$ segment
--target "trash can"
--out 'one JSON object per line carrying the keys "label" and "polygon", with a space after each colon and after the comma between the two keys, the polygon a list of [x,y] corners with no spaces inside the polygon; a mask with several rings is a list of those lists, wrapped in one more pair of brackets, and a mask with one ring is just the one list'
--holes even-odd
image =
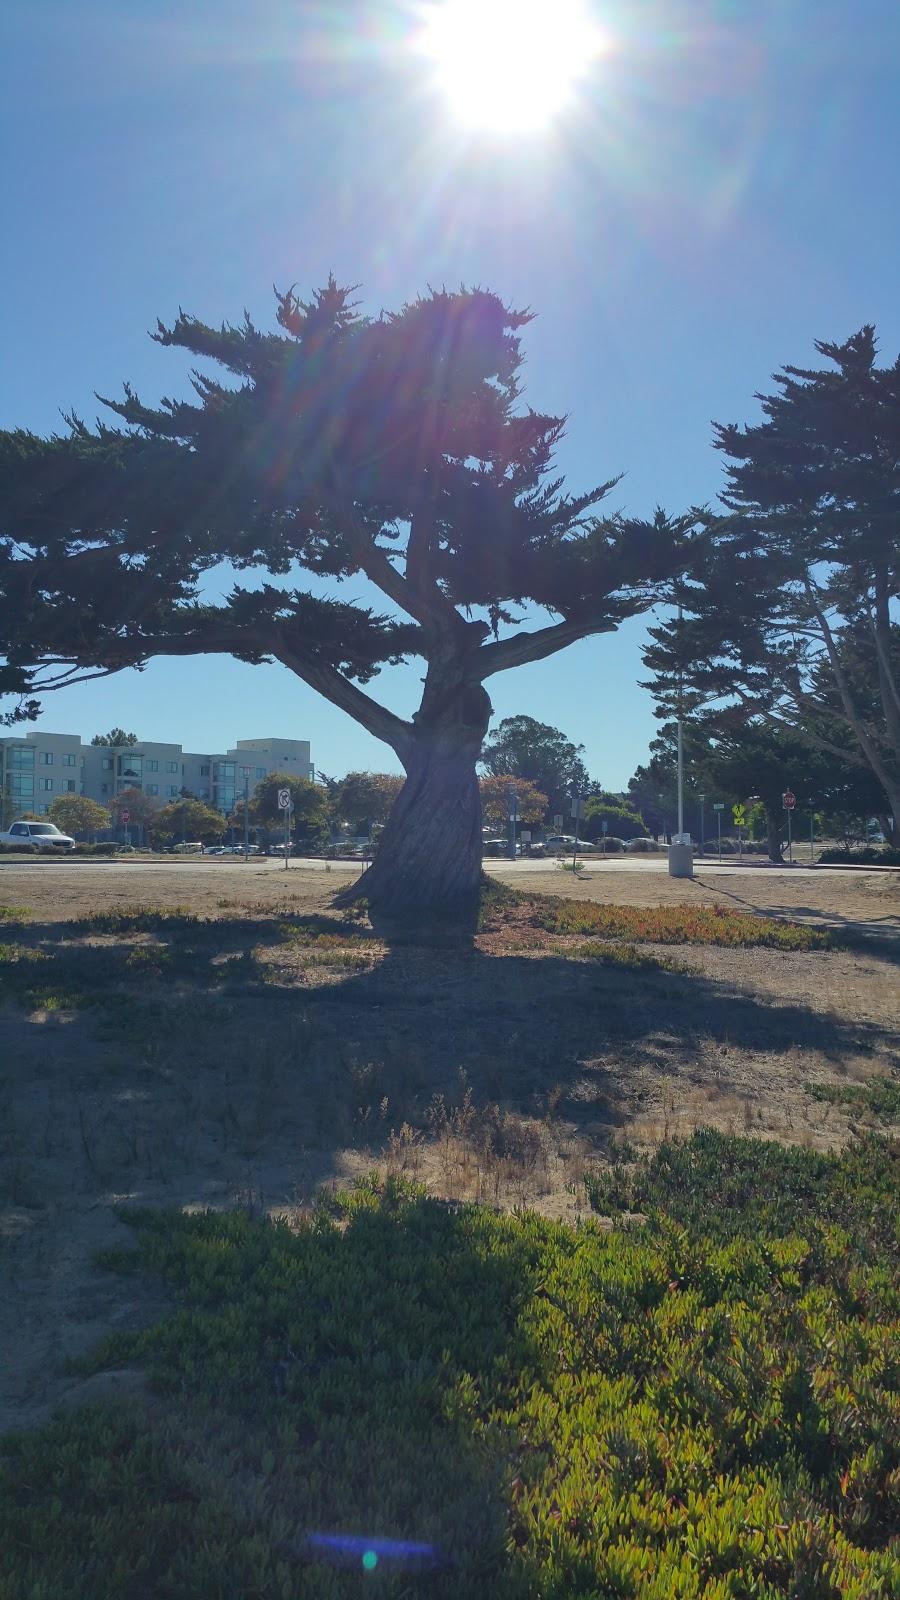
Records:
{"label": "trash can", "polygon": [[693,879],[693,848],[689,834],[673,835],[668,851],[668,865],[669,875],[675,878]]}

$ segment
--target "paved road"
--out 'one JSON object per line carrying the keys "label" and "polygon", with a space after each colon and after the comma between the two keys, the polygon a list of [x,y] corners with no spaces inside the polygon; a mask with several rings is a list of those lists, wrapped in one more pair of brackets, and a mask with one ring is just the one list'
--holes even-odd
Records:
{"label": "paved road", "polygon": [[[29,873],[72,875],[87,867],[113,872],[124,877],[158,873],[164,871],[182,874],[225,874],[251,872],[285,872],[284,862],[275,858],[253,857],[246,863],[241,859],[161,856],[156,860],[103,859],[94,857],[66,859],[17,858],[0,856],[0,874],[5,870]],[[792,866],[752,865],[718,861],[713,858],[695,861],[695,874],[704,877],[712,875],[732,876],[753,873],[784,873],[794,877],[821,876],[833,871],[844,876],[851,872],[870,873],[871,867],[846,868],[812,867],[799,863]],[[585,876],[625,873],[642,875],[667,874],[667,860],[664,855],[647,857],[611,856],[603,860],[585,858]],[[512,880],[523,874],[555,873],[558,869],[554,859],[506,861],[491,859],[485,862],[486,869],[494,875]],[[289,863],[288,871],[322,872],[326,864],[319,858],[293,858]],[[332,869],[358,876],[362,862],[331,862]],[[883,872],[891,869],[875,868]]]}

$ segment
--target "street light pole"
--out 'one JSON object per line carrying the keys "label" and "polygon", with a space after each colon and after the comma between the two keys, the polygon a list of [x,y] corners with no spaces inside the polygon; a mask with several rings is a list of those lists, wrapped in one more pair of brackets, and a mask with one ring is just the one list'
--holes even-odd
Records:
{"label": "street light pole", "polygon": [[[677,710],[677,798],[679,843],[684,830],[683,801],[683,729],[682,725],[683,709],[683,670],[679,659],[678,697]],[[679,601],[678,612],[678,636],[680,645],[683,610],[681,601]]]}
{"label": "street light pole", "polygon": [[700,853],[703,854],[705,846],[705,793],[699,793],[701,812],[700,849]]}
{"label": "street light pole", "polygon": [[249,767],[244,770],[244,853],[245,865],[249,860],[249,819],[248,815],[249,795]]}

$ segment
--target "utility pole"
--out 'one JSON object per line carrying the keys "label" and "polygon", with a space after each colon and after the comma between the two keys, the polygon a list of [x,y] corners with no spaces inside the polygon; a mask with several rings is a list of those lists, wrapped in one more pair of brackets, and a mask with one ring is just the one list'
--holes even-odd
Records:
{"label": "utility pole", "polygon": [[249,798],[249,768],[244,768],[244,853],[245,865],[249,860],[249,818],[248,814]]}
{"label": "utility pole", "polygon": [[700,793],[699,796],[701,811],[700,848],[700,853],[703,854],[705,847],[705,793]]}

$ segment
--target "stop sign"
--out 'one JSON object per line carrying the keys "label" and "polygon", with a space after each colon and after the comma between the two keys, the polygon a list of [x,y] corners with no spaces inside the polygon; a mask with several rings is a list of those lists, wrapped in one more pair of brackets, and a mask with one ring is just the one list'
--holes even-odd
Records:
{"label": "stop sign", "polygon": [[783,794],[783,805],[785,810],[791,810],[795,808],[796,804],[796,797],[794,793],[789,790]]}

